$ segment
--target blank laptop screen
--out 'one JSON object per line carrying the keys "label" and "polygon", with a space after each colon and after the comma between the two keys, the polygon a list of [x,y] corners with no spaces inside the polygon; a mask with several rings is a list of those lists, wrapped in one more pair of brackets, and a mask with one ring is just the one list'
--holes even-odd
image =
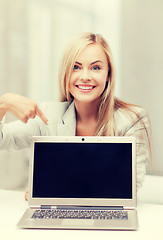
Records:
{"label": "blank laptop screen", "polygon": [[33,197],[36,198],[105,198],[132,199],[132,143],[90,143],[86,142],[76,143],[35,142],[34,159],[33,182]]}

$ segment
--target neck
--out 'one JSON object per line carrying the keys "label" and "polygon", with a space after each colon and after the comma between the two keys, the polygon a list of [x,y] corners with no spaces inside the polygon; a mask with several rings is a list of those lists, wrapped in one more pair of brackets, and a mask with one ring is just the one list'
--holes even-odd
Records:
{"label": "neck", "polygon": [[82,123],[87,122],[92,120],[96,121],[97,119],[98,103],[99,102],[83,103],[80,102],[80,103],[77,101],[73,101],[75,102],[75,106],[76,110],[77,121],[84,122]]}

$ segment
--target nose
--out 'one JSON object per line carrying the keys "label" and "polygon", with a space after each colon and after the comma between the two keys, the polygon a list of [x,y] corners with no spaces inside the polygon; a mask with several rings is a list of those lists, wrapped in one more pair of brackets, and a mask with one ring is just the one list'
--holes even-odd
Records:
{"label": "nose", "polygon": [[89,70],[85,69],[83,69],[80,74],[80,80],[85,81],[90,81],[92,78],[90,74]]}

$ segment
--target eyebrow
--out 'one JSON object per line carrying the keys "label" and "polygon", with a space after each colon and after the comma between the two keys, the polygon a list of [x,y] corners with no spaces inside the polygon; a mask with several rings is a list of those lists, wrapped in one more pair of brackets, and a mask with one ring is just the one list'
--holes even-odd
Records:
{"label": "eyebrow", "polygon": [[[98,60],[93,62],[89,65],[92,65],[99,62],[104,63],[100,60]],[[75,63],[79,65],[82,65],[82,63],[76,61]]]}

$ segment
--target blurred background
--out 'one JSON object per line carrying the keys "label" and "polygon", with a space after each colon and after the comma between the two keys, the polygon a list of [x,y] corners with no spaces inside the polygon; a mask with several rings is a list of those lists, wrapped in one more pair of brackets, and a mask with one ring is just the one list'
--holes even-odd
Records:
{"label": "blurred background", "polygon": [[[132,103],[140,105],[146,109],[149,115],[151,122],[153,134],[153,168],[148,173],[154,175],[163,175],[163,153],[162,149],[163,121],[163,56],[163,0],[157,0],[64,0],[0,0],[0,96],[7,92],[21,94],[38,102],[47,101],[54,101],[58,99],[58,70],[63,51],[68,41],[77,33],[89,31],[102,34],[108,42],[112,50],[116,67],[116,96]],[[28,165],[30,153],[26,149],[21,151],[8,152],[4,150],[0,151],[0,189],[9,189],[22,190],[27,186],[28,174]],[[8,113],[6,117],[8,123],[15,119]]]}

